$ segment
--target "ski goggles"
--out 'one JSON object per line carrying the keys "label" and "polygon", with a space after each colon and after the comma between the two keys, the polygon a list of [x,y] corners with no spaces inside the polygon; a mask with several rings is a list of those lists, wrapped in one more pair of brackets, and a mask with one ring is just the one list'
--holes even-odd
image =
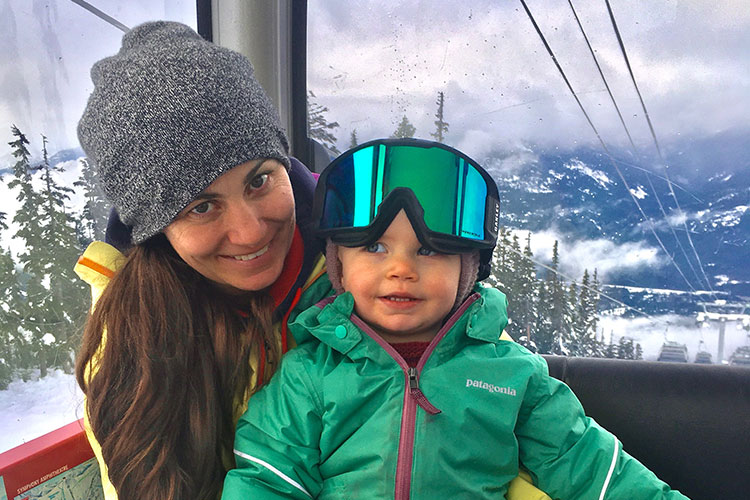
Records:
{"label": "ski goggles", "polygon": [[489,260],[497,238],[499,219],[499,198],[496,183],[485,170],[469,157],[454,149],[439,143],[416,139],[387,139],[367,142],[340,155],[321,174],[316,187],[313,215],[317,225],[318,234],[344,246],[366,246],[375,242],[384,232],[401,209],[405,210],[419,240],[428,249],[442,253],[459,253],[475,250],[484,250],[481,260]]}

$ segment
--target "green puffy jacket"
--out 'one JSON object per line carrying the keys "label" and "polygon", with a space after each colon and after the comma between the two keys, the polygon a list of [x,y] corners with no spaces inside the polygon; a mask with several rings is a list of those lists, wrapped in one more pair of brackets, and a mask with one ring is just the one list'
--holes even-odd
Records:
{"label": "green puffy jacket", "polygon": [[349,292],[303,312],[291,326],[294,335],[312,335],[322,342],[307,342],[288,354],[270,384],[252,398],[247,412],[238,423],[235,451],[238,467],[227,475],[222,499],[270,498],[459,499],[502,499],[521,466],[529,471],[536,485],[554,498],[595,500],[683,498],[623,450],[618,440],[585,415],[582,406],[567,386],[549,376],[545,360],[515,343],[498,338],[507,322],[505,296],[495,289],[478,288],[437,334],[415,368],[409,368],[395,350],[352,314],[354,300]]}

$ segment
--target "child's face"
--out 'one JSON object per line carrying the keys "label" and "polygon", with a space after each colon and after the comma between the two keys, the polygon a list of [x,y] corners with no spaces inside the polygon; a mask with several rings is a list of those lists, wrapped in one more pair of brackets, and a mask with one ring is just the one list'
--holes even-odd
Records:
{"label": "child's face", "polygon": [[361,318],[388,342],[430,341],[440,328],[442,321],[452,308],[456,298],[461,268],[460,255],[436,254],[422,247],[403,209],[397,215],[378,241],[369,247],[337,248],[342,267],[342,286],[354,295],[355,312]]}

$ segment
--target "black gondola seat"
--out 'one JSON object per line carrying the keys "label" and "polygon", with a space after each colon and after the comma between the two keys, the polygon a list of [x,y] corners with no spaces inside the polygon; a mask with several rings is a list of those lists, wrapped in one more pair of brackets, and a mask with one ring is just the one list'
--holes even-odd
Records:
{"label": "black gondola seat", "polygon": [[587,358],[573,358],[545,355],[551,375],[565,382],[580,399],[587,414],[619,438],[627,451],[669,484],[694,500],[734,499],[749,498],[750,486],[750,369],[745,367]]}

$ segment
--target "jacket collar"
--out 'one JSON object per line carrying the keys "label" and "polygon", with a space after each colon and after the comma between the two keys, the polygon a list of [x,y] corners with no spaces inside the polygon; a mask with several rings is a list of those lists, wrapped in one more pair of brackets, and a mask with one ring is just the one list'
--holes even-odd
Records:
{"label": "jacket collar", "polygon": [[297,290],[302,287],[309,276],[316,262],[317,258],[323,251],[323,241],[316,237],[314,230],[314,222],[312,218],[312,206],[316,180],[311,171],[295,158],[290,156],[290,164],[289,175],[294,195],[296,222],[295,237],[292,250],[296,251],[295,256],[287,255],[294,260],[288,264],[293,268],[288,268],[286,263],[284,268],[286,273],[281,283],[274,286],[274,300],[277,318],[283,316],[291,307]]}

